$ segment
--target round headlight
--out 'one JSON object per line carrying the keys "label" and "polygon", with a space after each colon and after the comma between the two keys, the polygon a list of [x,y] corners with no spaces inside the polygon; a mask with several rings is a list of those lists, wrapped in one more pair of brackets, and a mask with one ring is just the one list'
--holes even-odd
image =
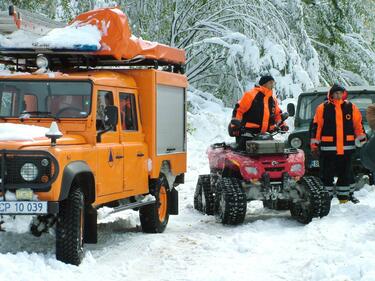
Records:
{"label": "round headlight", "polygon": [[25,163],[21,168],[20,173],[22,177],[25,181],[32,181],[36,179],[38,175],[38,169],[36,165],[32,163]]}
{"label": "round headlight", "polygon": [[293,138],[292,138],[290,143],[293,148],[300,148],[302,145],[302,140],[300,138],[296,137],[295,137]]}

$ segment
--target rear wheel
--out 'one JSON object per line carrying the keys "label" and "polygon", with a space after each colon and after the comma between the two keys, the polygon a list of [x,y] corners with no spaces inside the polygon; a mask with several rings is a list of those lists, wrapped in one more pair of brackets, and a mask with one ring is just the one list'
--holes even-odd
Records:
{"label": "rear wheel", "polygon": [[67,199],[61,202],[60,209],[57,220],[56,231],[56,258],[63,262],[75,265],[79,265],[83,258],[83,238],[84,216],[84,195],[80,188],[73,188],[70,192]]}
{"label": "rear wheel", "polygon": [[324,188],[319,179],[315,177],[308,176],[302,178],[295,188],[299,196],[299,200],[291,203],[290,211],[293,218],[300,222],[304,224],[310,223],[313,218],[326,216],[330,210],[330,205],[331,201],[328,192]]}
{"label": "rear wheel", "polygon": [[220,178],[217,183],[217,193],[215,199],[215,214],[218,221],[224,224],[233,225],[237,225],[243,223],[246,214],[247,206],[246,196],[241,187],[240,182],[237,178]]}
{"label": "rear wheel", "polygon": [[165,229],[168,223],[169,218],[168,207],[168,197],[169,199],[168,183],[164,175],[161,175],[158,180],[151,182],[150,189],[150,193],[155,197],[156,203],[152,204],[141,207],[139,212],[142,231],[148,233],[162,233]]}
{"label": "rear wheel", "polygon": [[194,208],[199,211],[205,214],[209,215],[213,215],[214,213],[215,202],[214,201],[214,195],[211,189],[211,185],[210,182],[211,180],[210,175],[200,175],[197,184],[194,196]]}

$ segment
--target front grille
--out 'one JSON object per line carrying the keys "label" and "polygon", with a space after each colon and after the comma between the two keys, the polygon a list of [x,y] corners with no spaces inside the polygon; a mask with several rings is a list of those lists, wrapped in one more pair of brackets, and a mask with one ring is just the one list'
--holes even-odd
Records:
{"label": "front grille", "polygon": [[269,167],[264,169],[266,170],[264,171],[275,172],[283,171],[284,167]]}
{"label": "front grille", "polygon": [[56,160],[50,153],[43,151],[20,151],[0,150],[0,169],[1,187],[0,192],[2,188],[6,190],[12,190],[25,187],[34,189],[35,190],[48,190],[55,179],[56,179],[58,171],[58,165]]}

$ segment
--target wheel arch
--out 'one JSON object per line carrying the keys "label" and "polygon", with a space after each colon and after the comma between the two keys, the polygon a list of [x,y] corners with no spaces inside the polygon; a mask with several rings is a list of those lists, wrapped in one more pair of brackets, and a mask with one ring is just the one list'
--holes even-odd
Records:
{"label": "wheel arch", "polygon": [[83,192],[85,196],[86,202],[90,204],[94,202],[96,197],[95,190],[95,180],[94,175],[91,169],[88,164],[84,161],[74,161],[65,166],[63,172],[61,188],[59,198],[59,202],[67,198],[69,194],[71,187],[75,184],[81,187]]}

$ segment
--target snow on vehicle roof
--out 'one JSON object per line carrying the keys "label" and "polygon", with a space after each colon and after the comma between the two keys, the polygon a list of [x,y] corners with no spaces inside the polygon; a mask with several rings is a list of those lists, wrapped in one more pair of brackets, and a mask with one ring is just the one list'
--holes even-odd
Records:
{"label": "snow on vehicle roof", "polygon": [[[375,86],[348,86],[344,88],[349,92],[352,91],[375,91]],[[307,94],[319,92],[326,93],[329,91],[330,87],[318,87],[316,88],[310,89],[304,92],[303,94]]]}
{"label": "snow on vehicle roof", "polygon": [[101,46],[100,42],[102,35],[97,26],[89,24],[80,25],[80,22],[76,22],[63,28],[57,28],[53,29],[44,36],[40,37],[32,33],[19,30],[7,36],[0,35],[0,48],[30,48],[41,47],[63,49],[68,49],[87,48],[93,51],[99,50]]}
{"label": "snow on vehicle roof", "polygon": [[42,138],[46,138],[45,135],[48,130],[48,128],[43,127],[39,126],[29,125],[18,124],[8,123],[0,123],[0,141],[17,141],[15,140],[32,141]]}

